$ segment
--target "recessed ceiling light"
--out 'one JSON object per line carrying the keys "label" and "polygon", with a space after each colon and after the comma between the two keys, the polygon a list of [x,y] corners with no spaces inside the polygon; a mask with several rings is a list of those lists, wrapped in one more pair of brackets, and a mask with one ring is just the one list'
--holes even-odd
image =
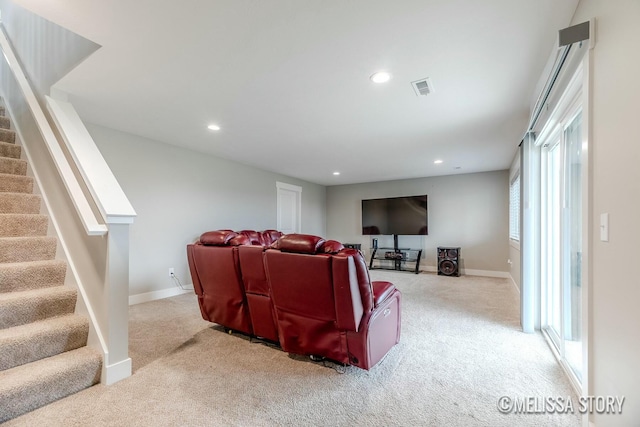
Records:
{"label": "recessed ceiling light", "polygon": [[217,131],[221,129],[220,126],[219,126],[215,124],[210,124],[209,126],[208,124],[208,129],[213,131]]}
{"label": "recessed ceiling light", "polygon": [[340,172],[336,171],[332,173],[334,174],[333,175],[337,176],[340,175]]}
{"label": "recessed ceiling light", "polygon": [[439,164],[443,163],[443,160],[437,159],[439,160],[435,160],[434,163],[435,164]]}
{"label": "recessed ceiling light", "polygon": [[387,72],[383,71],[379,71],[381,72],[377,72],[370,76],[370,79],[375,83],[384,83],[390,80],[391,76],[391,74]]}

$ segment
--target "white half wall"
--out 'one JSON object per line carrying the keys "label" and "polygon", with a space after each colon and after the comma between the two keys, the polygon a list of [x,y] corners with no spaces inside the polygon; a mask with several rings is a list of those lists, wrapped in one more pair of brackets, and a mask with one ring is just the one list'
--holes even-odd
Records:
{"label": "white half wall", "polygon": [[[327,187],[327,237],[346,243],[361,243],[366,257],[370,256],[371,236],[361,235],[361,200],[366,199],[428,194],[428,236],[399,236],[399,246],[424,249],[421,268],[433,271],[436,267],[436,251],[438,246],[461,247],[462,265],[464,269],[500,272],[509,272],[508,261],[509,256],[508,233],[509,170],[390,181]],[[379,246],[393,246],[392,236],[386,236],[379,239]]]}
{"label": "white half wall", "polygon": [[135,223],[131,226],[130,269],[130,295],[161,295],[155,292],[177,287],[168,274],[168,268],[175,268],[175,273],[184,286],[192,283],[186,258],[186,245],[196,240],[203,232],[222,228],[263,230],[276,228],[276,181],[302,186],[302,232],[322,236],[326,235],[326,192],[325,187],[167,144],[92,124],[87,124],[87,128],[138,214]]}

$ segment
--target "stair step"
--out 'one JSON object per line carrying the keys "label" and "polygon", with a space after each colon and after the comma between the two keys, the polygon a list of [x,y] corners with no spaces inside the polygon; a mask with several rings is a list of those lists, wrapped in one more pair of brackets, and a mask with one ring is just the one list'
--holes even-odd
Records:
{"label": "stair step", "polygon": [[22,149],[21,146],[15,144],[3,142],[0,141],[0,157],[3,157],[19,159],[21,157],[21,153]]}
{"label": "stair step", "polygon": [[0,174],[0,192],[9,192],[32,193],[33,191],[33,177],[8,174]]}
{"label": "stair step", "polygon": [[0,214],[0,237],[15,237],[38,236],[43,236],[47,234],[48,222],[48,218],[46,215],[28,214]]}
{"label": "stair step", "polygon": [[20,366],[0,373],[0,423],[21,415],[87,388],[99,382],[102,364],[101,354],[90,348],[84,347],[79,349],[67,352],[26,365]]}
{"label": "stair step", "polygon": [[26,160],[4,157],[0,157],[0,173],[19,175],[26,175],[27,168],[27,164]]}
{"label": "stair step", "polygon": [[36,237],[4,237],[0,238],[0,263],[11,263],[37,261],[51,260],[55,258],[57,246],[57,238],[48,236],[38,236]]}
{"label": "stair step", "polygon": [[35,194],[21,193],[12,193],[7,192],[3,193],[0,193],[0,213],[10,213],[33,214],[37,214],[40,212],[41,202],[41,196]]}
{"label": "stair step", "polygon": [[0,355],[0,371],[36,361],[85,346],[87,342],[89,327],[89,322],[87,318],[79,315],[71,314],[0,330],[0,347],[3,351]]}
{"label": "stair step", "polygon": [[6,117],[2,116],[0,116],[0,128],[7,129],[11,128],[10,127],[10,119]]}
{"label": "stair step", "polygon": [[0,292],[15,292],[38,289],[63,285],[66,275],[67,263],[63,260],[49,260],[45,261],[36,261],[0,264]]}
{"label": "stair step", "polygon": [[15,135],[16,135],[15,131],[8,129],[0,129],[0,141],[11,143],[15,143]]}
{"label": "stair step", "polygon": [[4,293],[0,293],[0,329],[10,328],[59,316],[68,315],[74,313],[77,300],[77,290],[63,286],[57,286],[49,288],[18,292]]}

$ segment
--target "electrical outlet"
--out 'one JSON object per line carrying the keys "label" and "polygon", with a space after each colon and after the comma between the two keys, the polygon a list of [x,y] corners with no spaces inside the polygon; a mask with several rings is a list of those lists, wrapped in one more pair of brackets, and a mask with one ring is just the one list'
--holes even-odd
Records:
{"label": "electrical outlet", "polygon": [[169,277],[172,278],[175,276],[174,268],[169,268]]}

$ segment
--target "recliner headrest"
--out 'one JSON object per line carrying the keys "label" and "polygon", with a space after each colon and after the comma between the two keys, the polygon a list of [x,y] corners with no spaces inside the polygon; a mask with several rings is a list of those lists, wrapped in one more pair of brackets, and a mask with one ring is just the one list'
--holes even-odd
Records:
{"label": "recliner headrest", "polygon": [[209,246],[223,246],[228,244],[230,240],[239,235],[237,233],[230,230],[218,230],[216,231],[211,231],[203,233],[200,237],[201,244]]}
{"label": "recliner headrest", "polygon": [[254,230],[242,230],[238,233],[246,236],[249,240],[250,244],[255,245],[263,245],[263,241],[261,233]]}
{"label": "recliner headrest", "polygon": [[326,240],[320,249],[321,252],[329,254],[335,254],[339,252],[344,249],[344,248],[343,244],[337,241],[333,240]]}
{"label": "recliner headrest", "polygon": [[316,254],[325,242],[323,238],[314,235],[298,234],[287,234],[278,239],[272,246],[272,248],[278,249],[284,252],[289,252],[311,254]]}
{"label": "recliner headrest", "polygon": [[239,234],[234,237],[227,242],[231,246],[236,246],[253,245],[253,243],[251,239],[245,235],[243,234]]}
{"label": "recliner headrest", "polygon": [[268,230],[264,230],[261,234],[263,239],[264,245],[268,246],[272,244],[278,240],[279,238],[283,236],[283,233],[277,230],[270,229]]}

